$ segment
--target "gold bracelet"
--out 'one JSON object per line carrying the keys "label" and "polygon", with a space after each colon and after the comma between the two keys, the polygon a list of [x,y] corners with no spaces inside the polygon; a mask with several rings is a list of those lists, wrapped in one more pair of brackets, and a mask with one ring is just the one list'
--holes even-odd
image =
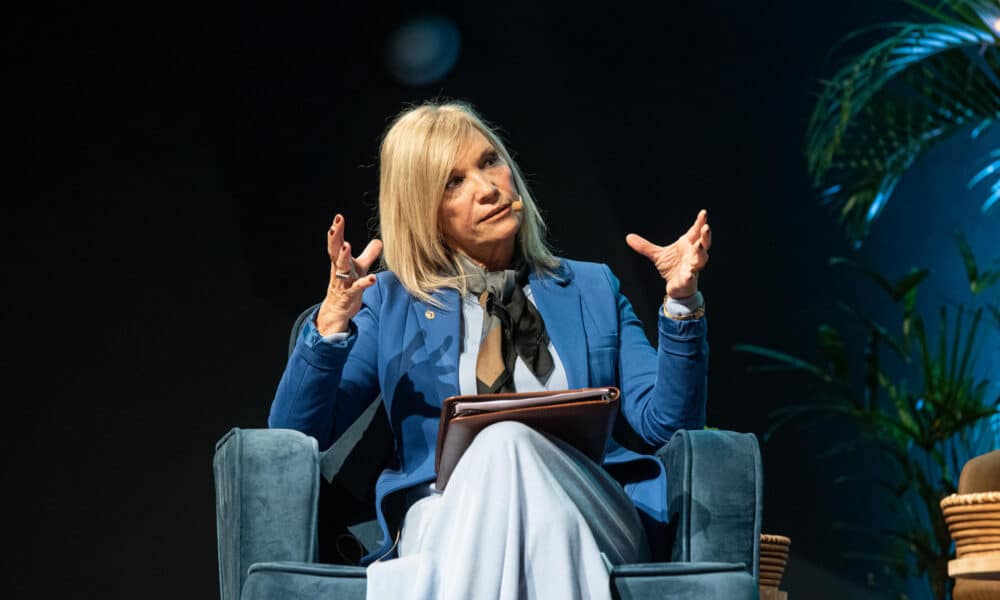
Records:
{"label": "gold bracelet", "polygon": [[696,309],[685,315],[675,315],[667,311],[667,302],[670,297],[665,295],[662,307],[663,315],[671,319],[681,321],[696,320],[702,318],[705,314],[705,307],[704,303]]}

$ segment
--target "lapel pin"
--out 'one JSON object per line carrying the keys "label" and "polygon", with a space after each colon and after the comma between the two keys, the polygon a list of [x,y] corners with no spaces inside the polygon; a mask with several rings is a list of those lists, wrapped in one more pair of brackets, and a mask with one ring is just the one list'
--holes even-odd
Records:
{"label": "lapel pin", "polygon": [[435,317],[435,313],[431,310],[427,310],[425,313],[425,317],[430,320],[433,320]]}

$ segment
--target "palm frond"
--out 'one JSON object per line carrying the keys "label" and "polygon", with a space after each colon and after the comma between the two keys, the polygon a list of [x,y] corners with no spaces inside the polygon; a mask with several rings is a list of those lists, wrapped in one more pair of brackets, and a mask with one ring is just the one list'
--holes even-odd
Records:
{"label": "palm frond", "polygon": [[823,200],[835,213],[855,243],[860,243],[894,191],[903,173],[925,149],[963,128],[975,125],[977,133],[991,126],[1000,115],[1000,60],[995,33],[982,20],[968,22],[976,14],[973,6],[960,2],[952,2],[957,18],[945,23],[899,24],[890,27],[892,34],[844,66],[823,88],[810,120],[806,140],[806,163]]}
{"label": "palm frond", "polygon": [[967,189],[971,190],[984,181],[992,181],[988,188],[990,193],[981,208],[981,213],[986,214],[997,202],[1000,197],[1000,149],[995,149],[989,153],[988,158],[989,162],[971,178],[967,185]]}
{"label": "palm frond", "polygon": [[828,264],[832,266],[837,266],[841,265],[849,267],[859,272],[875,283],[891,297],[894,293],[894,286],[890,283],[888,279],[876,270],[844,257],[835,256],[828,259]]}
{"label": "palm frond", "polygon": [[961,230],[957,229],[952,233],[959,250],[970,286],[974,290],[979,277],[977,264],[971,249],[964,234]]}
{"label": "palm frond", "polygon": [[972,294],[979,294],[1000,281],[1000,258],[995,259],[985,268],[980,270],[970,246],[961,230],[957,229],[952,233],[960,253]]}
{"label": "palm frond", "polygon": [[818,378],[825,383],[831,384],[834,383],[834,379],[831,375],[821,368],[804,360],[785,353],[768,348],[760,346],[748,344],[737,344],[733,346],[733,350],[739,352],[744,352],[757,355],[777,362],[783,366],[798,371],[808,373]]}
{"label": "palm frond", "polygon": [[870,337],[878,345],[881,341],[885,341],[897,356],[903,361],[907,363],[910,361],[909,353],[903,344],[890,333],[887,328],[862,313],[857,309],[843,301],[837,301],[836,306],[859,322],[864,324],[868,328]]}

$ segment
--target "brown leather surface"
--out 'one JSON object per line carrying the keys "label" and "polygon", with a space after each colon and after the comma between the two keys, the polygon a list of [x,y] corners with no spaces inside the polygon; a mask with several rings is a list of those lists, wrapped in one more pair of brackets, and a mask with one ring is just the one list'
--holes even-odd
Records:
{"label": "brown leather surface", "polygon": [[959,480],[958,493],[961,494],[1000,490],[1000,449],[970,459],[963,468]]}
{"label": "brown leather surface", "polygon": [[558,437],[572,445],[596,462],[601,463],[618,411],[618,400],[620,393],[617,388],[592,388],[596,390],[610,389],[609,398],[569,402],[547,406],[540,406],[458,416],[453,416],[453,405],[457,402],[471,402],[507,399],[534,398],[578,390],[563,390],[547,392],[489,394],[470,396],[453,396],[443,401],[439,428],[435,464],[437,475],[435,486],[438,490],[444,489],[451,474],[461,457],[479,432],[488,426],[501,421],[518,421],[536,430]]}

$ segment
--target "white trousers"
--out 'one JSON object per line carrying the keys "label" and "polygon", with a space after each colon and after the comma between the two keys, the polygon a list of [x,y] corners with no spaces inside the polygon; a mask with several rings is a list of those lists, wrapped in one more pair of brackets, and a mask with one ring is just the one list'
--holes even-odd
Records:
{"label": "white trousers", "polygon": [[638,514],[619,484],[605,470],[568,445],[515,422],[502,422],[488,427],[477,436],[456,467],[444,492],[418,500],[407,512],[399,541],[399,558],[368,566],[367,600],[611,600],[609,574],[601,553],[613,564],[636,562],[648,559],[648,547]]}

